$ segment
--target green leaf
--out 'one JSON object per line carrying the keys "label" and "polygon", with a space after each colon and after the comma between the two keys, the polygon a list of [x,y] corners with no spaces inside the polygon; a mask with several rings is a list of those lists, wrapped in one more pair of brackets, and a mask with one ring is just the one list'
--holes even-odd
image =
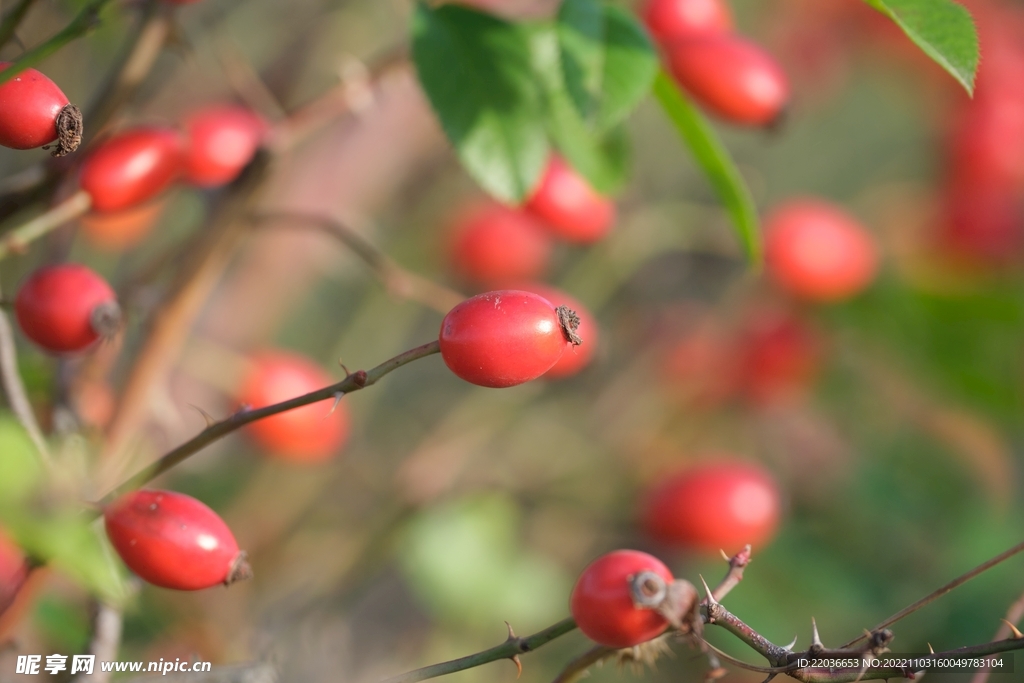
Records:
{"label": "green leaf", "polygon": [[501,200],[517,203],[523,201],[539,180],[548,156],[548,146],[538,84],[532,69],[530,35],[525,29],[487,14],[456,5],[444,5],[434,10],[419,2],[413,20],[412,50],[420,81],[448,137],[468,171],[481,186]]}
{"label": "green leaf", "polygon": [[749,190],[728,152],[709,123],[687,99],[667,74],[661,71],[655,82],[654,94],[690,149],[698,164],[702,168],[729,214],[749,260],[752,264],[761,265],[763,249],[758,214]]}
{"label": "green leaf", "polygon": [[602,133],[623,121],[649,91],[658,70],[657,54],[646,33],[633,15],[623,9],[593,0],[563,0],[556,23],[565,87],[581,118]]}
{"label": "green leaf", "polygon": [[600,193],[610,194],[624,184],[628,171],[628,140],[621,125],[600,134],[587,124],[573,100],[565,81],[557,32],[549,26],[534,27],[533,39],[534,66],[542,89],[546,115],[545,121],[552,140],[563,157]]}
{"label": "green leaf", "polygon": [[23,427],[7,414],[2,414],[0,418],[0,506],[20,506],[23,501],[36,490],[41,480],[42,474],[36,452]]}
{"label": "green leaf", "polygon": [[865,0],[868,4],[892,19],[914,43],[955,78],[972,95],[979,61],[979,43],[976,30],[970,14],[967,9],[952,0]]}

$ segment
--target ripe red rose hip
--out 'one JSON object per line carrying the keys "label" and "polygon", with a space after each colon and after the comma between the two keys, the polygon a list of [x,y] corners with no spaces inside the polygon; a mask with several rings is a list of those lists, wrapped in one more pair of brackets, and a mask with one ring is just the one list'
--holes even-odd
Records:
{"label": "ripe red rose hip", "polygon": [[562,379],[575,375],[584,369],[592,360],[598,344],[598,331],[597,324],[590,312],[575,298],[553,287],[541,284],[531,283],[518,286],[518,289],[536,294],[546,299],[555,306],[565,306],[577,314],[580,321],[576,332],[585,343],[568,347],[555,365],[543,376],[548,379]]}
{"label": "ripe red rose hip", "polygon": [[813,384],[820,371],[824,344],[817,330],[806,321],[787,311],[765,309],[755,311],[745,323],[740,333],[739,346],[741,386],[748,399],[756,404],[766,404],[798,398]]}
{"label": "ripe red rose hip", "polygon": [[766,260],[768,273],[782,287],[798,297],[814,301],[833,302],[847,299],[863,291],[874,279],[878,266],[877,248],[873,238],[859,223],[836,206],[820,200],[807,199],[791,201],[777,208],[766,220]]}
{"label": "ripe red rose hip", "polygon": [[259,116],[250,110],[240,106],[218,105],[205,108],[195,112],[185,121],[185,143],[183,159],[184,176],[189,183],[202,187],[217,187],[228,183],[235,179],[255,155],[267,126]]}
{"label": "ripe red rose hip", "polygon": [[82,165],[80,180],[81,186],[91,197],[93,211],[113,211],[131,207],[150,199],[164,190],[178,177],[181,167],[181,137],[176,130],[154,127],[144,127],[122,132],[110,138],[94,150]]}
{"label": "ripe red rose hip", "polygon": [[721,461],[696,465],[665,478],[644,496],[640,523],[647,534],[661,543],[700,552],[715,553],[722,549],[731,555],[750,543],[755,549],[766,545],[775,534],[781,514],[781,496],[777,485],[769,474],[756,465],[731,461]]}
{"label": "ripe red rose hip", "polygon": [[220,517],[203,503],[187,495],[168,491],[142,490],[127,494],[110,505],[104,512],[106,532],[117,553],[129,568],[145,581],[158,586],[179,590],[199,590],[221,584],[227,585],[250,576],[250,569],[231,531]]}
{"label": "ripe red rose hip", "polygon": [[709,34],[719,34],[731,32],[733,25],[732,16],[726,0],[649,0],[643,9],[643,19],[650,32],[659,43],[666,44],[679,39]]}
{"label": "ripe red rose hip", "polygon": [[617,550],[602,556],[589,565],[578,578],[571,595],[570,604],[571,614],[582,632],[600,645],[615,648],[631,647],[655,638],[667,629],[668,623],[664,617],[654,610],[635,606],[631,588],[631,579],[641,572],[652,572],[668,583],[674,581],[671,573],[661,561],[646,553],[630,550]]}
{"label": "ripe red rose hip", "polygon": [[774,59],[757,45],[735,34],[698,37],[674,42],[666,47],[668,67],[680,86],[711,111],[725,120],[744,125],[767,125],[776,121],[789,101],[789,85],[786,76]]}
{"label": "ripe red rose hip", "polygon": [[103,278],[84,266],[77,264],[63,264],[38,269],[23,283],[16,296],[14,303],[16,317],[24,334],[41,347],[53,353],[71,353],[84,350],[103,336],[110,336],[120,325],[120,313],[114,292]]}
{"label": "ripe red rose hip", "polygon": [[[82,131],[81,115],[55,83],[39,71],[28,68],[0,86],[0,145],[19,150],[36,148],[60,140],[53,156],[62,156],[75,150],[80,142]],[[10,67],[10,62],[0,62],[0,72]]]}
{"label": "ripe red rose hip", "polygon": [[595,191],[586,180],[557,156],[552,156],[538,186],[526,204],[526,209],[541,219],[553,234],[569,242],[587,244],[600,240],[609,232],[615,220],[615,207],[611,200]]}
{"label": "ripe red rose hip", "polygon": [[488,202],[470,206],[455,218],[449,247],[450,251],[449,260],[459,275],[470,282],[487,287],[503,287],[522,280],[531,280],[543,274],[547,267],[551,250],[551,240],[539,223],[523,211]]}
{"label": "ripe red rose hip", "polygon": [[[247,433],[267,451],[284,459],[301,462],[321,462],[337,453],[347,439],[350,421],[347,405],[343,400],[332,410],[333,398],[270,416],[246,426]],[[256,409],[288,400],[336,383],[320,366],[301,355],[279,351],[256,354],[251,361],[251,367],[243,381],[237,396],[238,402]]]}
{"label": "ripe red rose hip", "polygon": [[578,321],[574,325],[570,319],[576,317],[569,309],[559,308],[541,296],[529,292],[513,290],[499,290],[478,295],[460,303],[447,314],[442,322],[439,339],[441,355],[446,365],[460,378],[477,385],[498,388],[514,386],[539,377],[550,370],[572,343]]}

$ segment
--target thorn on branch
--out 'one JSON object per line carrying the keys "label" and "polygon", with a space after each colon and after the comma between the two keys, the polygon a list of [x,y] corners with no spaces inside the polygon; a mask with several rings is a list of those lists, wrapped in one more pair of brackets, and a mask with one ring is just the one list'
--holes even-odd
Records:
{"label": "thorn on branch", "polygon": [[704,588],[706,595],[704,601],[709,605],[715,605],[719,604],[715,598],[710,588],[701,574],[699,577]]}
{"label": "thorn on branch", "polygon": [[1024,635],[1013,623],[1008,620],[1004,618],[1002,620],[1012,633],[1015,639],[1024,639]]}
{"label": "thorn on branch", "polygon": [[789,652],[792,652],[797,642],[799,636],[795,636],[791,643],[785,646],[783,646],[783,649]]}
{"label": "thorn on branch", "polygon": [[327,420],[326,419],[335,412],[342,399],[345,395],[345,392],[338,391],[334,395],[334,401],[330,409],[323,419]]}
{"label": "thorn on branch", "polygon": [[825,649],[820,637],[815,618],[812,616],[812,643],[809,649],[812,653],[818,651]]}
{"label": "thorn on branch", "polygon": [[210,414],[200,407],[194,404],[187,404],[192,408],[198,412],[204,419],[206,423],[206,428],[209,428],[218,422]]}

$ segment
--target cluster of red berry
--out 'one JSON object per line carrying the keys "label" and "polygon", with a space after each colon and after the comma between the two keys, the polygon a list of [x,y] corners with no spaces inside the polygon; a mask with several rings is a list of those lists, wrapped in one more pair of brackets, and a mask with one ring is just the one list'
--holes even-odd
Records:
{"label": "cluster of red berry", "polygon": [[644,20],[663,51],[663,59],[679,85],[709,110],[725,120],[742,125],[763,126],[775,124],[782,115],[789,100],[789,85],[785,74],[772,57],[755,43],[733,32],[732,14],[725,0],[649,0],[644,11]]}

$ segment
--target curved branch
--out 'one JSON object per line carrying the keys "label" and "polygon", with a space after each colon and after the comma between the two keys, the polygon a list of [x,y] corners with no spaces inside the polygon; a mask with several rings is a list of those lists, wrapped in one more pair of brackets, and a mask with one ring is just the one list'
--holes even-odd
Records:
{"label": "curved branch", "polygon": [[254,215],[251,220],[256,223],[275,222],[287,222],[323,231],[336,238],[369,267],[388,291],[396,295],[428,306],[444,315],[467,297],[458,292],[413,273],[400,266],[363,236],[342,222],[327,216],[285,211],[273,211]]}
{"label": "curved branch", "polygon": [[257,409],[243,409],[224,420],[210,425],[194,438],[165,454],[152,465],[127,480],[105,496],[100,506],[108,503],[117,497],[142,486],[212,443],[252,422],[296,408],[351,393],[372,385],[394,370],[416,360],[439,352],[439,342],[436,340],[405,352],[367,371],[359,371],[350,374],[340,382],[307,394],[279,403]]}

